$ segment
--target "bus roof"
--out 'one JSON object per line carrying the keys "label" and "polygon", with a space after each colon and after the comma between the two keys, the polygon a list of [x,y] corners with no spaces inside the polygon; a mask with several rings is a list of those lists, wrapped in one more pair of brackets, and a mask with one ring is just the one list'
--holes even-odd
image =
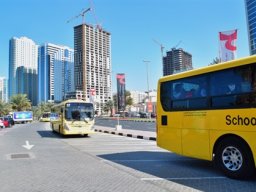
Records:
{"label": "bus roof", "polygon": [[238,59],[212,65],[203,67],[196,69],[191,70],[175,74],[162,77],[159,80],[159,82],[163,82],[171,80],[180,79],[187,77],[194,76],[201,74],[207,73],[211,72],[225,69],[233,67],[254,63],[256,63],[256,55],[252,55],[254,56],[250,56]]}
{"label": "bus roof", "polygon": [[94,104],[92,102],[84,101],[85,100],[71,99],[67,99],[69,100],[62,101],[62,102],[55,105],[52,107],[64,105],[67,103],[89,103]]}

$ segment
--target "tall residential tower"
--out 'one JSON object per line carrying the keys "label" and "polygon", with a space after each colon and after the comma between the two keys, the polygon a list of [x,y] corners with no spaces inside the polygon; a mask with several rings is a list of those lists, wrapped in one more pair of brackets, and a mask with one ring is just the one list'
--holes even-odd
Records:
{"label": "tall residential tower", "polygon": [[38,55],[38,45],[36,45],[34,41],[26,37],[16,38],[18,37],[13,37],[9,42],[9,97],[18,94],[26,94],[28,98],[32,103],[32,105],[37,105],[36,97],[37,99],[37,77]]}
{"label": "tall residential tower", "polygon": [[166,56],[164,57],[163,58],[163,74],[164,76],[173,74],[175,73],[184,71],[192,69],[192,55],[189,53],[184,51],[181,48],[177,49],[174,48],[170,50],[172,51],[168,51]]}
{"label": "tall residential tower", "polygon": [[76,91],[83,91],[85,100],[90,100],[90,93],[95,93],[95,98],[96,110],[102,112],[103,107],[105,103],[112,99],[111,66],[111,36],[109,32],[103,30],[86,24],[82,24],[74,27],[74,59],[75,87]]}

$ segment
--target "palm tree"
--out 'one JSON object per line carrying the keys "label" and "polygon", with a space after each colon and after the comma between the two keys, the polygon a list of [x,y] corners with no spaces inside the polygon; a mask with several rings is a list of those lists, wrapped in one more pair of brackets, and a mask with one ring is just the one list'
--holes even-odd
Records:
{"label": "palm tree", "polygon": [[106,112],[109,112],[109,110],[111,114],[109,115],[112,116],[113,116],[112,112],[113,110],[114,102],[111,100],[109,100],[109,101],[105,103],[103,110]]}
{"label": "palm tree", "polygon": [[11,110],[11,105],[8,103],[6,103],[1,100],[0,101],[0,116],[7,115],[12,109]]}
{"label": "palm tree", "polygon": [[51,111],[51,107],[55,104],[53,103],[47,102],[43,102],[37,105],[37,106],[32,108],[32,109],[34,116],[39,117],[43,114],[42,113],[46,112],[50,112]]}
{"label": "palm tree", "polygon": [[133,99],[132,99],[130,91],[125,91],[126,102],[126,106],[130,106],[133,105]]}
{"label": "palm tree", "polygon": [[[128,106],[134,105],[133,104],[133,99],[132,99],[130,91],[125,91],[125,107]],[[117,108],[118,103],[117,98],[117,94],[114,94],[113,97],[114,106]]]}
{"label": "palm tree", "polygon": [[28,99],[26,94],[18,94],[13,96],[12,95],[10,102],[11,106],[12,104],[12,109],[18,111],[30,110],[31,108],[31,103],[29,99]]}
{"label": "palm tree", "polygon": [[213,59],[212,63],[208,64],[211,65],[212,65],[220,63],[222,61],[217,57],[214,59]]}

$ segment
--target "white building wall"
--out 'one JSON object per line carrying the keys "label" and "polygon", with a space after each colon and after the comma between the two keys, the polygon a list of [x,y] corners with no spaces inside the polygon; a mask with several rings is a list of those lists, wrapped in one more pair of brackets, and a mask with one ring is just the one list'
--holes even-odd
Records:
{"label": "white building wall", "polygon": [[38,60],[38,45],[36,45],[34,41],[26,37],[16,38],[18,37],[14,37],[10,40],[9,65],[9,98],[13,95],[17,94],[17,81],[16,74],[17,68],[22,66],[28,69],[32,69],[33,71],[34,69],[37,74]]}

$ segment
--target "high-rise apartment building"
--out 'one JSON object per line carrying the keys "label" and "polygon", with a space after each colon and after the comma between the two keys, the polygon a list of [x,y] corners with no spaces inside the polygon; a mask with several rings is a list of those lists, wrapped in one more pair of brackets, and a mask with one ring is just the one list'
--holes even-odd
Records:
{"label": "high-rise apartment building", "polygon": [[75,89],[83,91],[84,93],[85,100],[90,100],[90,93],[95,93],[95,102],[96,110],[102,112],[103,107],[106,102],[112,99],[111,66],[111,36],[109,32],[103,30],[86,24],[82,24],[74,27],[74,57]]}
{"label": "high-rise apartment building", "polygon": [[28,98],[32,103],[33,106],[37,104],[36,98],[37,92],[37,83],[36,79],[37,79],[38,56],[38,45],[36,45],[34,41],[26,37],[16,38],[18,37],[13,37],[9,42],[9,97],[18,94],[26,94]]}
{"label": "high-rise apartment building", "polygon": [[7,79],[4,77],[0,77],[0,100],[4,102],[8,102],[8,86]]}
{"label": "high-rise apartment building", "polygon": [[180,72],[188,70],[190,70],[193,68],[192,65],[192,56],[190,53],[183,51],[184,50],[180,48],[178,49],[173,48],[165,54],[168,54],[164,57],[163,58],[163,74],[164,76],[169,75]]}
{"label": "high-rise apartment building", "polygon": [[256,22],[256,1],[254,0],[245,0],[246,13],[247,17],[248,36],[249,41],[249,45],[250,53],[251,55],[256,54]]}
{"label": "high-rise apartment building", "polygon": [[[74,60],[73,49],[66,46],[51,44],[53,43],[46,43],[39,47],[39,51],[38,72],[38,103],[44,102],[55,101],[59,101],[62,96],[64,90],[63,85],[65,88],[64,82],[64,78],[65,74],[70,73],[64,70],[72,71],[74,69],[67,69],[67,65],[72,68]],[[73,73],[69,75],[69,81],[74,81]],[[74,87],[72,87],[71,90],[74,90]],[[57,98],[55,100],[55,93]],[[57,88],[57,90],[54,89]]]}

